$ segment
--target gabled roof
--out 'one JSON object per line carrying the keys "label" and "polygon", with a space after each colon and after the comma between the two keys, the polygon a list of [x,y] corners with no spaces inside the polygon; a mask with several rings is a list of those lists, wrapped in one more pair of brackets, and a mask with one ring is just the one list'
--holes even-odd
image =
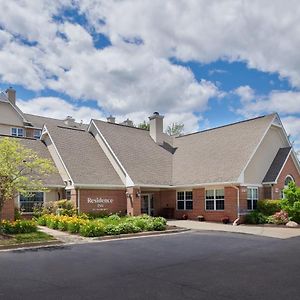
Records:
{"label": "gabled roof", "polygon": [[275,116],[272,114],[216,128],[175,138],[174,145],[177,149],[174,155],[173,162],[173,185],[225,183],[237,183],[241,174],[269,127]]}
{"label": "gabled roof", "polygon": [[68,171],[73,181],[75,186],[85,185],[124,186],[120,178],[93,136],[85,130],[49,124],[47,124],[46,128]]}
{"label": "gabled roof", "polygon": [[154,142],[150,136],[149,131],[133,127],[97,120],[93,120],[94,124],[101,133],[133,181],[135,185],[172,185],[172,154],[168,151]]}
{"label": "gabled roof", "polygon": [[264,179],[263,178],[263,183],[272,183],[276,182],[277,179],[280,174],[280,172],[282,169],[288,157],[291,152],[292,147],[286,147],[284,148],[280,148],[277,153]]}
{"label": "gabled roof", "polygon": [[[36,152],[39,157],[43,158],[48,159],[53,162],[54,167],[55,165],[49,152],[46,145],[41,141],[39,140],[28,138],[26,138],[8,137],[12,139],[17,139],[23,146]],[[63,187],[65,186],[63,181],[57,170],[56,171],[56,172],[47,176],[43,177],[43,181],[47,187]],[[0,136],[0,138],[2,137],[4,136]]]}

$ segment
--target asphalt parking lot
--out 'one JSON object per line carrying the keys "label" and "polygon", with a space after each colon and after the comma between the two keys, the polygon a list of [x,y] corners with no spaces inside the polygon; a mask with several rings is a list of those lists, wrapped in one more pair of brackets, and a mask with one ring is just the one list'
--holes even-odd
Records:
{"label": "asphalt parking lot", "polygon": [[300,261],[299,257],[300,241],[299,237],[284,240],[244,234],[221,232],[191,231],[185,233],[165,235],[160,236],[58,247],[35,250],[28,250],[5,252],[0,252],[0,299],[265,299],[299,299],[300,289]]}

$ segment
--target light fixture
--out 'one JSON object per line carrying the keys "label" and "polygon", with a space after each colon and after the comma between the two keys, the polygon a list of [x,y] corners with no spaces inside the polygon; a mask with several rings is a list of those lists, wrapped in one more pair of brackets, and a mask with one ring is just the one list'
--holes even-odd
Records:
{"label": "light fixture", "polygon": [[141,194],[141,192],[139,191],[136,192],[136,197],[140,198]]}

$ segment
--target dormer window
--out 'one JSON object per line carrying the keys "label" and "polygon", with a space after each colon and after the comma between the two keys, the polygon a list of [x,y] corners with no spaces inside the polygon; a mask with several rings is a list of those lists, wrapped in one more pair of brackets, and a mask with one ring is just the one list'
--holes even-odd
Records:
{"label": "dormer window", "polygon": [[39,139],[41,136],[42,130],[38,129],[35,129],[34,132],[34,138]]}
{"label": "dormer window", "polygon": [[24,135],[24,129],[22,128],[12,128],[11,131],[11,135],[17,137],[23,137]]}

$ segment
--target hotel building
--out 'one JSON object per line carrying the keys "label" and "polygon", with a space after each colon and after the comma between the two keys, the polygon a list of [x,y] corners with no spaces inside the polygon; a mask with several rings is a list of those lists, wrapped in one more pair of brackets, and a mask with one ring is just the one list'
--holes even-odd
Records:
{"label": "hotel building", "polygon": [[112,116],[106,122],[92,119],[89,124],[80,124],[70,117],[60,120],[25,114],[16,106],[15,99],[16,95],[14,89],[10,88],[0,94],[0,135],[16,138],[26,147],[33,149],[41,156],[52,160],[57,169],[57,173],[45,178],[44,182],[49,191],[36,193],[33,198],[26,198],[21,195],[5,204],[3,211],[3,218],[13,219],[14,207],[20,207],[30,215],[34,203],[52,201],[66,198],[71,199],[79,212],[96,212],[105,211],[110,213],[119,212],[134,215],[144,214],[159,215],[169,218],[181,218],[185,215],[192,220],[201,215],[208,221],[219,221],[226,216],[232,221],[256,208],[258,199],[281,199],[284,187],[292,180],[300,186],[300,168],[299,161],[287,136],[279,117],[276,113],[181,136],[171,137],[163,133],[163,116],[156,112],[149,117],[150,131],[137,128],[128,120],[121,124],[117,124]]}

